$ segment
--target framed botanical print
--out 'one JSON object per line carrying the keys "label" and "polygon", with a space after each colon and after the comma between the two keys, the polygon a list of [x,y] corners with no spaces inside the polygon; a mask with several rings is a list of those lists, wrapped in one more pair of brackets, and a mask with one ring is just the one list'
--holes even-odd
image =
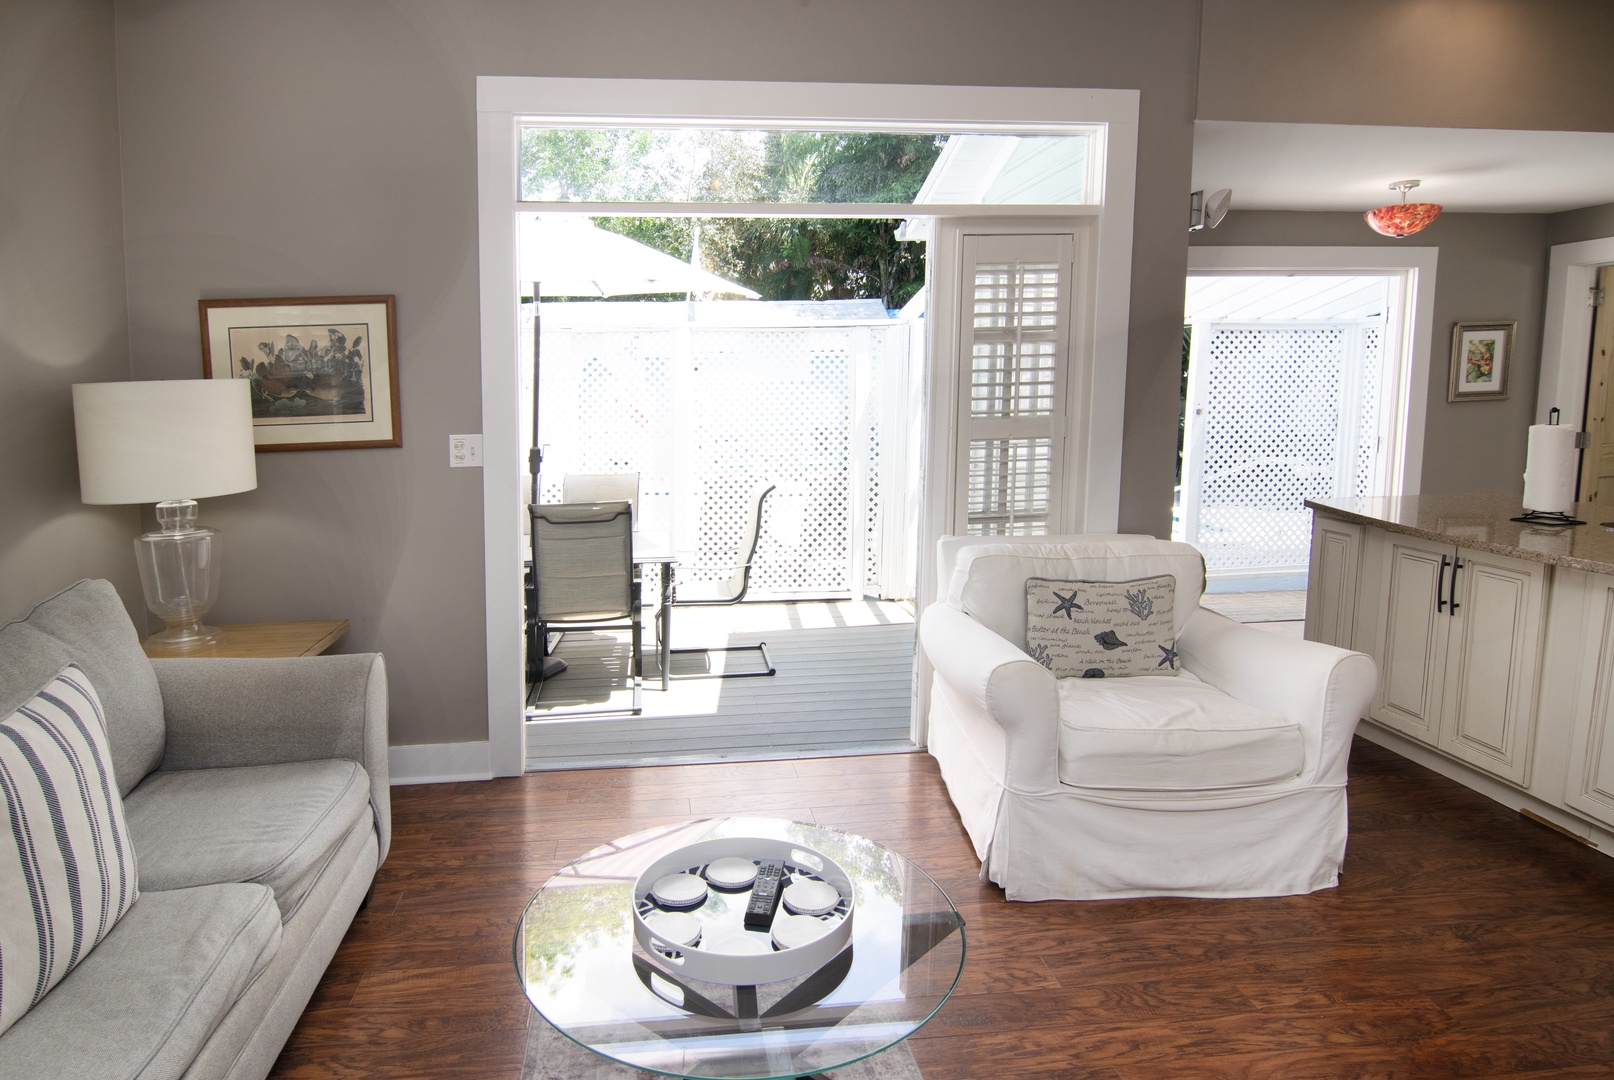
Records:
{"label": "framed botanical print", "polygon": [[1506,398],[1512,347],[1516,333],[1517,322],[1459,322],[1454,325],[1448,401],[1494,400]]}
{"label": "framed botanical print", "polygon": [[256,450],[261,451],[343,449],[401,446],[395,298],[387,295],[200,300],[199,311],[204,377],[215,379],[249,380]]}

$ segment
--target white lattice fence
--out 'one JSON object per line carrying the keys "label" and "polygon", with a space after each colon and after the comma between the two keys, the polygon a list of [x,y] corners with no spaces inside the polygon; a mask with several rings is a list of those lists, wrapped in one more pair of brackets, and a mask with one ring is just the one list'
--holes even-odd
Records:
{"label": "white lattice fence", "polygon": [[1353,324],[1275,327],[1207,325],[1196,328],[1195,358],[1190,402],[1191,448],[1184,483],[1184,522],[1187,538],[1204,552],[1209,570],[1296,569],[1306,565],[1311,519],[1303,501],[1354,491],[1371,482],[1379,418],[1377,394],[1363,391],[1376,386],[1380,364],[1379,334]]}
{"label": "white lattice fence", "polygon": [[1384,375],[1383,328],[1375,323],[1362,327],[1362,367],[1360,383],[1363,389],[1358,415],[1357,446],[1354,481],[1350,494],[1356,497],[1370,497],[1379,494],[1383,479],[1378,474],[1382,416],[1381,394],[1376,390],[1381,386]]}
{"label": "white lattice fence", "polygon": [[699,332],[694,350],[693,468],[685,472],[703,498],[699,514],[699,547],[704,557],[716,555],[719,565],[736,547],[751,484],[765,478],[779,486],[765,521],[752,584],[759,593],[790,595],[841,593],[849,590],[852,376],[856,367],[851,330],[802,328],[787,330],[724,330]]}
{"label": "white lattice fence", "polygon": [[740,542],[753,486],[762,479],[777,485],[764,514],[750,595],[757,599],[858,594],[878,579],[882,520],[881,447],[886,438],[881,406],[891,392],[886,387],[906,349],[906,324],[755,327],[659,326],[634,330],[554,326],[544,328],[542,439],[547,448],[542,499],[558,500],[560,477],[567,471],[640,471],[641,519],[644,528],[670,532],[681,554],[684,578],[726,576]]}
{"label": "white lattice fence", "polygon": [[561,500],[561,481],[565,472],[603,473],[636,471],[640,473],[639,528],[668,533],[672,527],[672,447],[670,426],[672,359],[670,350],[657,348],[637,332],[588,330],[544,335],[542,440],[551,448],[544,472],[540,501],[557,502]]}

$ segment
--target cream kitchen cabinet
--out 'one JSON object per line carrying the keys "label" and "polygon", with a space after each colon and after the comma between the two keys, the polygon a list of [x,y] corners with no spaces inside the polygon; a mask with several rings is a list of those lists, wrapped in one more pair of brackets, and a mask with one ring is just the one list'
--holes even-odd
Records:
{"label": "cream kitchen cabinet", "polygon": [[1563,797],[1565,805],[1606,824],[1614,826],[1614,576],[1587,575],[1584,617],[1581,633],[1582,648]]}
{"label": "cream kitchen cabinet", "polygon": [[1379,666],[1380,685],[1359,734],[1524,814],[1614,856],[1614,527],[1599,527],[1609,515],[1603,507],[1579,506],[1585,527],[1546,527],[1513,520],[1521,511],[1516,494],[1308,500],[1314,515],[1306,636],[1367,651]]}
{"label": "cream kitchen cabinet", "polygon": [[1363,528],[1360,524],[1341,521],[1322,514],[1314,514],[1309,566],[1305,629],[1305,639],[1325,643],[1348,649],[1356,649],[1354,627],[1357,605],[1358,570],[1361,559]]}
{"label": "cream kitchen cabinet", "polygon": [[1373,721],[1522,787],[1528,784],[1548,572],[1544,563],[1476,550],[1410,535],[1368,528],[1363,546],[1365,626],[1358,625],[1356,646],[1369,653],[1380,668],[1380,687],[1368,715]]}

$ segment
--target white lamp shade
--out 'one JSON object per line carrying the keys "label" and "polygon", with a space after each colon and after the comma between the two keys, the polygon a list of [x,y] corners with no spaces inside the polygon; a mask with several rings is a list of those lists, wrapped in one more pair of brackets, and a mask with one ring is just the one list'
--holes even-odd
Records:
{"label": "white lamp shade", "polygon": [[257,486],[249,385],[246,380],[188,380],[76,384],[72,386],[82,500],[86,504],[154,503],[168,500],[204,498],[249,490]]}

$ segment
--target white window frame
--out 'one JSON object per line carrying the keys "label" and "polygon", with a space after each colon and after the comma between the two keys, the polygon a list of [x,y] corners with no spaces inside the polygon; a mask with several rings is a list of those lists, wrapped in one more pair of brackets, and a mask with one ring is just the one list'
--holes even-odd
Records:
{"label": "white window frame", "polygon": [[1429,247],[1364,248],[1356,247],[1273,247],[1209,246],[1188,248],[1189,276],[1224,273],[1345,273],[1402,275],[1402,310],[1411,314],[1402,319],[1400,349],[1392,350],[1392,341],[1384,341],[1386,358],[1399,354],[1399,375],[1389,380],[1380,406],[1389,423],[1390,444],[1387,450],[1389,495],[1407,497],[1420,494],[1433,334],[1433,316],[1439,248]]}
{"label": "white window frame", "polygon": [[[1099,126],[1103,131],[1105,166],[1098,195],[1103,206],[1076,208],[1098,216],[1092,308],[1094,340],[1091,402],[1082,422],[1088,446],[1120,446],[1127,342],[1139,93],[1133,90],[593,79],[481,76],[477,80],[477,135],[483,449],[483,503],[487,672],[487,757],[490,775],[520,775],[526,766],[523,701],[520,476],[523,455],[517,405],[518,288],[513,215],[536,205],[517,202],[517,127],[521,120],[541,119],[594,125],[676,123],[765,126],[855,126],[881,130],[912,128],[990,130],[996,125]],[[1118,517],[1121,457],[1111,453],[1089,455],[1081,526],[1096,531],[1113,530]],[[935,598],[933,548],[937,534],[927,529],[920,538],[920,605]],[[923,746],[928,674],[921,664],[914,714],[915,741]],[[972,208],[971,213],[1047,214],[1049,207]],[[926,502],[936,502],[935,477],[926,476]],[[933,398],[928,413],[944,421]],[[925,216],[955,208],[924,207]]]}

